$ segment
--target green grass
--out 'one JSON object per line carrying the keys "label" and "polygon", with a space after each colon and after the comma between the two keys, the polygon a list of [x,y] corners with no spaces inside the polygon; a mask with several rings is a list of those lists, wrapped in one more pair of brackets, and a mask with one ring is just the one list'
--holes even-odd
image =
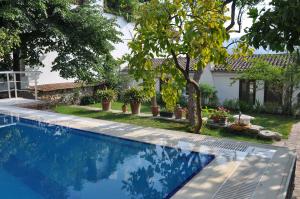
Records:
{"label": "green grass", "polygon": [[[188,124],[179,122],[171,121],[155,118],[150,117],[146,117],[134,116],[126,114],[119,114],[107,112],[88,110],[78,107],[74,107],[61,105],[52,109],[56,112],[66,114],[98,119],[113,121],[118,122],[127,123],[141,126],[158,128],[172,130],[182,131],[191,133],[191,130]],[[291,117],[263,114],[255,114],[254,116],[256,119],[252,123],[266,127],[268,129],[282,133],[284,138],[287,138],[293,124],[297,121]],[[260,143],[266,143],[268,144],[272,142],[251,137],[244,135],[239,135],[227,132],[228,131],[217,129],[209,129],[205,127],[201,130],[203,135],[208,135],[216,137],[220,137],[233,139],[241,141],[246,141]]]}
{"label": "green grass", "polygon": [[[144,113],[151,113],[151,105],[148,103],[144,104],[142,104],[141,107],[141,112]],[[123,102],[115,101],[117,102],[112,102],[112,110],[122,110],[122,107],[124,103]],[[88,106],[100,108],[102,107],[101,103],[97,103],[89,105]],[[129,111],[131,111],[130,105],[127,106]]]}

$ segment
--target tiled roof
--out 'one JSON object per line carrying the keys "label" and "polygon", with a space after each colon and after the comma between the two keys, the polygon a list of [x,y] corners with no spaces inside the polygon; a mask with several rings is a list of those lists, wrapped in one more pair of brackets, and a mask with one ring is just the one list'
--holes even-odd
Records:
{"label": "tiled roof", "polygon": [[[152,59],[153,66],[156,67],[157,67],[163,64],[166,59],[160,58],[156,58]],[[185,68],[186,64],[186,59],[184,58],[178,58],[178,61],[181,67]],[[193,58],[190,62],[190,66],[193,66],[196,62],[195,58],[194,60]]]}
{"label": "tiled roof", "polygon": [[226,64],[224,65],[217,65],[214,67],[214,71],[223,72],[238,71],[242,71],[249,68],[254,65],[254,60],[262,60],[267,62],[275,66],[281,67],[285,67],[290,64],[294,62],[294,56],[290,54],[256,54],[246,58],[241,58],[235,59],[231,57],[227,59]]}
{"label": "tiled roof", "polygon": [[[232,71],[235,72],[244,70],[251,67],[254,63],[252,62],[256,59],[260,59],[268,62],[273,65],[281,67],[286,67],[287,65],[292,63],[294,59],[293,55],[287,54],[256,54],[249,57],[235,59],[231,57],[227,58],[226,63],[225,65],[217,65],[215,66],[213,71],[218,72],[228,72]],[[155,58],[151,61],[153,61],[153,66],[156,67],[162,64],[165,60],[166,59],[159,58]],[[180,65],[185,68],[186,60],[185,58],[179,58],[179,61],[178,59]],[[191,60],[191,66],[197,62],[195,60]]]}

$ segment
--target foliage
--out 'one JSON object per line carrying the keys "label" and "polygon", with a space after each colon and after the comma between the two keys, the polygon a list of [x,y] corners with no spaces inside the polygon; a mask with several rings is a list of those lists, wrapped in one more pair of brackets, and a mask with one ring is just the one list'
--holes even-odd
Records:
{"label": "foliage", "polygon": [[224,107],[230,110],[235,110],[235,111],[240,109],[239,106],[240,108],[239,104],[239,100],[237,99],[225,99],[223,103],[223,107]]}
{"label": "foliage", "polygon": [[[238,79],[261,80],[262,80],[270,82],[281,82],[283,79],[284,68],[269,64],[268,62],[260,59],[256,59],[252,61],[254,65],[244,71],[240,72],[237,78]],[[270,60],[271,58],[271,56],[279,56],[277,55],[269,55]]]}
{"label": "foliage", "polygon": [[139,3],[145,2],[149,0],[104,0],[104,8],[106,12],[107,12],[121,16],[122,16],[128,21],[132,21],[133,19],[132,15],[134,11],[137,7]]}
{"label": "foliage", "polygon": [[112,89],[106,89],[108,88],[102,90],[98,90],[96,94],[96,98],[97,98],[102,101],[104,100],[109,101],[113,101],[117,99],[117,93],[116,91]]}
{"label": "foliage", "polygon": [[264,105],[264,111],[267,113],[277,114],[282,112],[282,107],[279,106],[278,103],[266,102]]}
{"label": "foliage", "polygon": [[[91,3],[87,3],[81,6],[73,6],[73,0],[57,0],[53,1],[43,0],[22,0],[18,1],[2,1],[0,4],[0,19],[1,31],[6,30],[10,35],[11,40],[0,33],[0,44],[7,43],[4,55],[4,59],[0,59],[0,64],[4,67],[16,70],[20,70],[20,59],[25,65],[33,67],[43,66],[40,57],[46,53],[51,52],[57,52],[57,56],[54,61],[52,70],[59,71],[60,75],[65,78],[75,78],[86,81],[91,81],[95,79],[101,79],[101,75],[104,65],[112,66],[116,64],[110,53],[113,48],[112,44],[120,41],[119,37],[120,33],[115,28],[116,25],[114,21],[108,19],[102,15],[99,9]],[[10,55],[13,51],[13,56]]]}
{"label": "foliage", "polygon": [[149,101],[150,99],[146,94],[144,90],[140,88],[133,87],[128,89],[127,89],[124,94],[124,102],[127,103],[134,102],[141,103]]}
{"label": "foliage", "polygon": [[187,100],[188,100],[186,95],[181,95],[181,96],[178,102],[179,103],[181,107],[186,108],[188,104],[187,105]]}
{"label": "foliage", "polygon": [[288,51],[292,52],[300,46],[300,28],[300,0],[272,0],[270,4],[270,8],[266,9],[259,10],[256,8],[251,9],[249,13],[254,22],[252,26],[248,31],[247,38],[249,41],[255,48],[264,47],[265,49],[269,47],[271,50],[282,51],[288,50]]}
{"label": "foliage", "polygon": [[201,91],[202,103],[203,104],[205,105],[216,106],[218,102],[217,93],[217,91],[215,87],[209,84],[206,84],[204,83],[199,85]]}
{"label": "foliage", "polygon": [[96,103],[95,102],[95,100],[93,96],[83,96],[80,100],[80,105],[88,105]]}
{"label": "foliage", "polygon": [[[275,88],[282,92],[282,85],[285,89],[284,109],[283,111],[287,113],[292,113],[293,95],[295,88],[299,87],[300,81],[300,58],[299,53],[290,55],[294,62],[284,67],[274,66],[263,60],[258,59],[254,61],[254,65],[248,69],[240,73],[237,79],[263,80],[262,82],[268,82],[272,84],[274,89]],[[269,55],[272,56],[280,56],[278,55]]]}
{"label": "foliage", "polygon": [[211,109],[211,111],[209,113],[209,118],[214,119],[221,119],[226,118],[230,116],[229,110],[225,109],[227,108],[221,107],[216,108],[218,109]]}
{"label": "foliage", "polygon": [[16,31],[11,32],[9,29],[2,27],[0,29],[0,58],[4,56],[11,52],[13,48],[18,46],[20,42],[20,38],[18,36],[18,32]]}
{"label": "foliage", "polygon": [[[181,90],[188,84],[192,84],[195,88],[197,94],[197,98],[200,98],[199,85],[190,76],[190,70],[201,73],[207,64],[213,62],[217,64],[225,60],[227,52],[223,46],[223,42],[230,38],[224,26],[227,19],[224,13],[222,2],[216,1],[197,1],[197,5],[193,1],[185,0],[167,0],[163,1],[153,0],[144,5],[139,6],[137,12],[139,15],[136,17],[135,36],[133,40],[129,45],[131,49],[131,53],[128,57],[129,63],[129,68],[135,79],[143,79],[144,83],[148,89],[148,95],[153,95],[155,91],[155,78],[160,75],[161,78],[165,83],[162,89],[162,95],[168,109],[173,109],[181,94]],[[197,104],[198,124],[194,131],[198,131],[201,127],[201,109],[200,100],[196,100]],[[152,58],[156,57],[165,58],[165,62],[161,65],[157,67],[152,66]],[[187,61],[186,66],[179,65],[178,58],[185,58]],[[196,60],[194,65],[189,64],[191,59]]]}

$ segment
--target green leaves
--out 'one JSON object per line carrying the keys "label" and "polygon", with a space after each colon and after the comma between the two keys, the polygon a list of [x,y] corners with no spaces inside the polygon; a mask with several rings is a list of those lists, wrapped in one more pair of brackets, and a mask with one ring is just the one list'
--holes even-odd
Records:
{"label": "green leaves", "polygon": [[258,10],[250,10],[249,15],[253,20],[257,20],[248,31],[247,35],[251,44],[256,48],[262,47],[277,51],[283,51],[287,50],[290,52],[292,52],[300,46],[300,7],[300,0],[294,0],[290,1],[286,0],[272,0],[270,4],[272,7],[266,10],[262,10],[258,15]]}
{"label": "green leaves", "polygon": [[[129,45],[132,51],[128,58],[130,71],[137,80],[143,79],[148,88],[154,88],[155,78],[160,77],[165,83],[162,92],[163,98],[166,102],[169,109],[174,107],[181,93],[180,91],[186,86],[191,71],[198,72],[203,70],[209,63],[213,62],[216,64],[223,62],[227,56],[227,52],[222,43],[230,37],[225,29],[224,24],[227,19],[222,9],[221,2],[215,1],[204,1],[178,0],[166,0],[162,1],[158,0],[151,0],[151,1],[138,7],[135,30],[136,34],[133,41]],[[152,57],[164,58],[166,61],[161,65],[152,66]],[[184,65],[178,65],[178,60],[188,58],[193,61],[193,64]]]}
{"label": "green leaves", "polygon": [[[53,51],[58,53],[53,66],[52,70],[59,71],[61,76],[67,78],[76,78],[80,80],[89,82],[97,80],[98,81],[103,79],[103,71],[107,71],[108,66],[114,71],[116,67],[117,63],[113,58],[110,53],[113,49],[113,44],[120,41],[119,37],[121,33],[117,31],[115,22],[104,17],[99,9],[91,4],[86,3],[82,6],[73,6],[74,0],[22,0],[18,1],[8,1],[0,4],[0,22],[1,26],[0,33],[0,57],[9,55],[12,51],[17,49],[21,51],[22,58],[27,66],[43,66],[39,58],[42,54]],[[0,64],[12,67],[12,60],[8,59],[0,59]]]}

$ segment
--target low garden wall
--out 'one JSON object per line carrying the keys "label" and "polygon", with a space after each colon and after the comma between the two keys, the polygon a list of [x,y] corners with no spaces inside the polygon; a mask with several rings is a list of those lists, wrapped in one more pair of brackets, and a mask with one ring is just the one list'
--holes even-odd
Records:
{"label": "low garden wall", "polygon": [[41,100],[46,101],[52,104],[79,104],[82,96],[93,96],[98,89],[100,89],[104,88],[104,84],[94,85],[85,85],[73,83],[65,83],[63,84],[42,85],[38,87],[38,98]]}

